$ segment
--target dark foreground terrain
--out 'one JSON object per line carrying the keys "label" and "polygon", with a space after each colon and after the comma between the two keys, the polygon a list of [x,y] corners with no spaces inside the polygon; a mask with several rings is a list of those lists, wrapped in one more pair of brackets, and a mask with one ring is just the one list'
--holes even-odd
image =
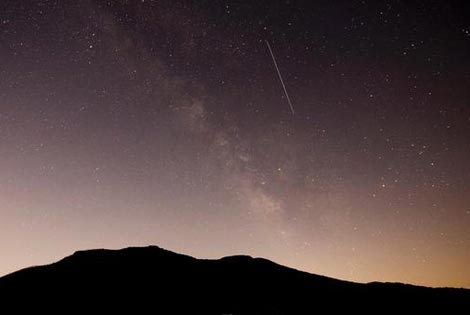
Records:
{"label": "dark foreground terrain", "polygon": [[446,313],[466,313],[470,306],[470,290],[445,288],[437,289],[398,284],[381,283],[358,284],[306,273],[278,265],[268,260],[243,256],[228,257],[217,260],[201,260],[178,254],[156,247],[81,251],[54,264],[25,269],[0,278],[0,307],[5,310],[14,307],[14,311],[5,313],[18,313],[22,310],[34,310],[40,313],[73,313],[77,311],[91,313],[104,312],[108,314],[112,312],[142,314],[319,314],[341,311],[365,313],[400,313],[442,311]]}

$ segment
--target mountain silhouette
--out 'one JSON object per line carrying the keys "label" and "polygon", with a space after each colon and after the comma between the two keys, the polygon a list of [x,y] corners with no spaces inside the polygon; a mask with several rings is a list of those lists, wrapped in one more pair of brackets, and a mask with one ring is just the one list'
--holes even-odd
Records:
{"label": "mountain silhouette", "polygon": [[269,260],[247,256],[234,256],[213,260],[205,260],[174,253],[155,246],[137,248],[128,248],[120,250],[107,250],[103,249],[80,251],[53,264],[24,269],[0,278],[0,305],[4,308],[13,306],[17,313],[31,308],[40,313],[72,312],[79,311],[88,313],[105,312],[124,312],[158,314],[311,314],[340,311],[357,311],[362,313],[405,312],[416,310],[420,313],[442,310],[448,313],[456,313],[461,309],[467,309],[470,304],[470,289],[430,288],[394,283],[379,283],[359,284],[307,273],[279,265]]}

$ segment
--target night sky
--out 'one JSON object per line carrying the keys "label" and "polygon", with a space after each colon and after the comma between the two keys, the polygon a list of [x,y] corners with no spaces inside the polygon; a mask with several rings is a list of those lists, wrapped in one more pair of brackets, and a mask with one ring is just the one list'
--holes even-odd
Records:
{"label": "night sky", "polygon": [[[31,265],[49,263],[80,249],[155,245],[201,258],[215,258],[236,254],[261,256],[301,270],[357,282],[397,281],[423,285],[470,287],[470,7],[461,1],[284,1],[18,0],[2,0],[0,4],[0,275]],[[291,111],[267,44],[271,47],[296,114]]]}

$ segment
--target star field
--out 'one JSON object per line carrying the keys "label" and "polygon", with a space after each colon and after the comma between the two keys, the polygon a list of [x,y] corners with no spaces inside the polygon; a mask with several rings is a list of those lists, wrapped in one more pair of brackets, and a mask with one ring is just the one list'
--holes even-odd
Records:
{"label": "star field", "polygon": [[[0,5],[0,275],[31,265],[51,262],[80,249],[153,244],[206,259],[241,253],[264,257],[306,271],[354,281],[397,281],[424,285],[470,287],[470,141],[470,23],[468,4],[463,1],[428,1],[416,4],[399,1],[221,1],[83,0],[6,1]],[[292,114],[265,41],[270,43],[295,110]]]}

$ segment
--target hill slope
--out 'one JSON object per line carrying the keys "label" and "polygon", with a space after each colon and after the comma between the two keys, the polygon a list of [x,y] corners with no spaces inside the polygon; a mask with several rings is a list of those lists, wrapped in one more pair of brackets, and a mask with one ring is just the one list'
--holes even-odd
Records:
{"label": "hill slope", "polygon": [[130,248],[119,250],[101,250],[80,251],[54,264],[25,269],[0,278],[0,301],[5,306],[13,306],[17,309],[33,308],[37,310],[53,312],[63,310],[63,305],[74,310],[107,312],[129,310],[136,312],[150,311],[157,314],[309,314],[325,311],[358,311],[370,313],[382,310],[401,312],[414,309],[422,311],[442,309],[448,313],[470,304],[470,290],[458,289],[436,289],[399,284],[387,284],[381,283],[361,284],[343,281],[306,273],[278,265],[268,260],[246,256],[235,256],[214,260],[200,260],[152,246],[143,248]]}

